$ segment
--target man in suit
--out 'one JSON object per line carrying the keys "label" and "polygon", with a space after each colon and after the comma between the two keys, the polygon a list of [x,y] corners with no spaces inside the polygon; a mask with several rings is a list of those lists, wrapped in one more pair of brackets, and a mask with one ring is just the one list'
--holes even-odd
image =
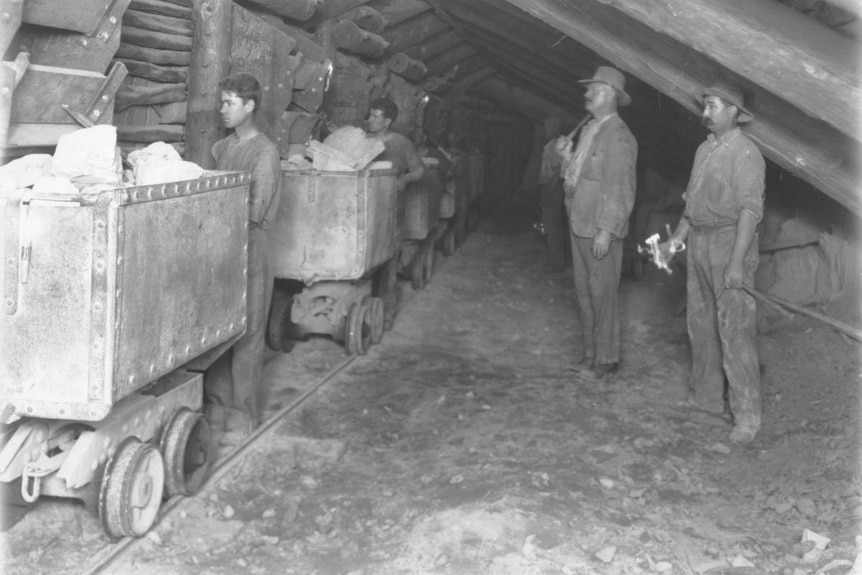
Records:
{"label": "man in suit", "polygon": [[576,146],[568,136],[559,136],[557,148],[562,160],[561,172],[564,182],[565,203],[569,220],[577,304],[581,318],[582,352],[575,366],[589,368],[601,379],[618,370],[620,358],[620,324],[618,294],[624,238],[628,231],[628,220],[635,201],[637,144],[630,130],[617,113],[618,107],[627,105],[632,101],[625,91],[625,78],[619,70],[600,65],[592,78],[580,82],[586,85],[585,108],[593,116],[581,132]]}

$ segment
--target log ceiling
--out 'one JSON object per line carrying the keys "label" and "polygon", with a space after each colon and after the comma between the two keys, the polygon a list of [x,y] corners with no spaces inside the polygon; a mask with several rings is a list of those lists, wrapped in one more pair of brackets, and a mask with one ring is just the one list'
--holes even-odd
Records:
{"label": "log ceiling", "polygon": [[[611,64],[625,71],[633,104],[622,111],[645,153],[688,169],[697,146],[708,133],[700,125],[698,96],[703,88],[720,79],[740,84],[757,119],[746,129],[768,158],[784,169],[813,185],[858,215],[862,215],[862,189],[858,170],[860,117],[857,110],[862,94],[859,42],[775,0],[655,0],[649,3],[633,0],[425,0],[434,12],[420,11],[383,33],[393,43],[401,42],[412,57],[425,58],[431,75],[443,75],[455,60],[462,64],[447,89],[482,95],[538,121],[549,114],[562,112],[570,124],[583,116],[583,88],[576,81],[590,76],[597,65]],[[372,0],[369,5],[384,11],[394,5],[393,0]],[[466,42],[476,53],[464,60]],[[463,38],[463,44],[453,41],[453,32]]]}
{"label": "log ceiling", "polygon": [[[740,85],[757,120],[745,128],[769,160],[813,186],[862,217],[862,189],[859,171],[862,87],[859,38],[852,36],[862,26],[846,24],[862,17],[862,11],[850,0],[597,0],[318,0],[317,12],[309,20],[292,24],[314,35],[320,23],[364,4],[382,14],[389,25],[380,34],[389,45],[384,57],[367,59],[370,64],[381,65],[396,51],[425,64],[428,73],[420,83],[439,97],[482,96],[538,122],[552,114],[561,115],[571,126],[584,116],[582,79],[589,77],[598,65],[612,64],[625,72],[633,104],[620,111],[637,138],[644,158],[658,158],[682,171],[689,169],[696,148],[708,133],[699,124],[699,93],[719,79]],[[826,2],[841,13],[841,27],[816,19],[809,5]]]}

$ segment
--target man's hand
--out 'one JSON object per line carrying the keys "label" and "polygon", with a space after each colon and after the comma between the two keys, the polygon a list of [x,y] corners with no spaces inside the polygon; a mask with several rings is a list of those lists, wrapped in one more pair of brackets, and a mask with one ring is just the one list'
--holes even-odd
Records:
{"label": "man's hand", "polygon": [[595,258],[601,260],[607,255],[611,239],[611,233],[608,231],[603,229],[593,238],[592,252]]}
{"label": "man's hand", "polygon": [[560,135],[557,139],[555,146],[556,150],[561,157],[565,159],[570,157],[572,153],[573,143],[572,139],[564,135]]}
{"label": "man's hand", "polygon": [[743,266],[740,264],[735,264],[734,262],[730,262],[725,270],[724,279],[724,287],[730,289],[743,289]]}

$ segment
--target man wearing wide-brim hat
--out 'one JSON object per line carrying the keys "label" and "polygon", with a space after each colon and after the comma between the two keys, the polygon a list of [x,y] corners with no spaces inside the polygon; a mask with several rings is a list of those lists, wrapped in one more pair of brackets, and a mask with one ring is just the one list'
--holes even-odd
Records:
{"label": "man wearing wide-brim hat", "polygon": [[582,331],[582,354],[573,367],[591,369],[600,379],[618,370],[620,358],[620,326],[618,289],[621,271],[623,238],[627,235],[629,218],[635,201],[637,144],[629,129],[617,113],[617,108],[632,102],[625,90],[625,76],[613,67],[599,66],[592,78],[579,82],[586,86],[585,107],[592,118],[581,131],[577,146],[572,145],[574,133],[558,138],[557,148],[562,160],[565,200],[570,228],[575,287]]}
{"label": "man wearing wide-brim hat", "polygon": [[739,124],[751,121],[754,115],[744,106],[743,92],[738,87],[718,82],[704,90],[701,96],[703,106],[702,123],[712,132],[697,150],[685,198],[686,206],[679,224],[668,242],[661,246],[666,252],[679,251],[687,238],[687,323],[693,358],[688,403],[695,407],[718,414],[724,414],[724,384],[727,379],[729,406],[734,423],[729,440],[738,443],[748,443],[754,439],[761,427],[761,402],[759,361],[757,349],[755,299],[743,288],[753,287],[758,258],[756,227],[763,215],[765,163],[756,145],[739,129]]}

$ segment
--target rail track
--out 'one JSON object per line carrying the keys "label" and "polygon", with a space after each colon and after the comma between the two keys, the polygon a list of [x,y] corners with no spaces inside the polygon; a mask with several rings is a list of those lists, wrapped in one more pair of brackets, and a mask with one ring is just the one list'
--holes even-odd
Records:
{"label": "rail track", "polygon": [[[339,375],[360,356],[351,355],[324,374],[299,396],[272,416],[224,458],[217,462],[196,496],[217,486],[222,478],[242,461],[243,456],[286,419],[286,417]],[[95,555],[92,563],[86,566],[83,575],[112,574],[111,568],[118,565],[123,558],[127,556],[140,545],[143,539],[126,537],[116,542],[107,544]],[[166,519],[179,512],[191,498],[189,497],[176,496],[162,504],[159,515],[154,524],[153,529]]]}

